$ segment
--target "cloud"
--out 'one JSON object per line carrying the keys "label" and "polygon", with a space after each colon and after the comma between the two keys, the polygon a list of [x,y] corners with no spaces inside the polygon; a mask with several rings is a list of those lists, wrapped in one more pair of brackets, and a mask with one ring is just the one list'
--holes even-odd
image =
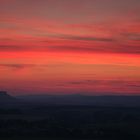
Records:
{"label": "cloud", "polygon": [[133,33],[123,33],[122,35],[127,38],[128,38],[128,40],[136,41],[140,41],[140,33],[135,33],[131,32]]}
{"label": "cloud", "polygon": [[25,47],[13,45],[0,45],[0,51],[20,51],[25,50]]}
{"label": "cloud", "polygon": [[86,46],[79,46],[81,47],[77,46],[49,46],[48,49],[54,51],[65,51],[80,52],[92,52],[107,53],[118,53],[133,54],[140,54],[140,51],[139,46],[121,45],[112,45],[112,46],[110,45],[106,46],[108,45],[104,46],[105,45],[101,46],[94,46],[94,43],[93,46],[89,47],[85,45]]}
{"label": "cloud", "polygon": [[30,68],[41,67],[45,67],[43,68],[48,67],[57,67],[62,65],[56,65],[42,64],[0,64],[0,67],[5,67],[17,69]]}
{"label": "cloud", "polygon": [[101,83],[101,81],[99,80],[85,80],[81,81],[75,81],[69,82],[66,84],[75,85],[88,84],[94,84]]}
{"label": "cloud", "polygon": [[0,50],[1,52],[4,51],[10,52],[27,51],[44,52],[52,51],[53,53],[53,51],[62,52],[88,52],[92,53],[96,52],[101,53],[116,53],[133,54],[140,54],[140,46],[136,45],[137,46],[133,45],[123,45],[117,44],[119,45],[115,44],[117,45],[110,44],[106,45],[100,45],[99,47],[99,43],[97,46],[93,44],[94,45],[90,44],[89,46],[85,44],[77,45],[70,44],[66,45],[68,43],[63,44],[65,45],[52,45],[52,47],[49,43],[49,47],[47,43],[46,45],[30,46],[26,47],[17,45],[0,45]]}
{"label": "cloud", "polygon": [[6,67],[16,69],[22,69],[28,67],[35,67],[37,65],[29,64],[0,64],[0,67]]}
{"label": "cloud", "polygon": [[115,41],[111,38],[108,38],[96,37],[82,36],[66,35],[58,35],[58,38],[67,39],[74,40],[87,41],[97,41],[110,42]]}
{"label": "cloud", "polygon": [[130,93],[132,94],[139,93],[140,89],[140,81],[138,80],[130,80],[124,79],[126,80],[118,79],[94,79],[90,80],[86,79],[88,80],[78,80],[68,81],[60,82],[53,84],[53,89],[54,87],[60,89],[60,88],[64,89],[68,88],[70,92],[71,88],[73,92],[77,91],[81,93],[84,92],[87,94],[88,93],[105,93],[109,94],[110,93],[114,93],[118,94],[119,93],[123,94],[125,93],[129,94]]}
{"label": "cloud", "polygon": [[86,80],[76,81],[66,82],[60,85],[66,86],[67,85],[78,86],[82,87],[80,86],[94,86],[92,87],[97,86],[104,86],[119,87],[124,87],[135,88],[140,89],[140,81],[135,81],[127,80],[129,81],[125,80],[120,80],[116,79],[112,80],[105,79],[107,80],[101,79],[103,80],[99,80],[93,79],[95,80]]}

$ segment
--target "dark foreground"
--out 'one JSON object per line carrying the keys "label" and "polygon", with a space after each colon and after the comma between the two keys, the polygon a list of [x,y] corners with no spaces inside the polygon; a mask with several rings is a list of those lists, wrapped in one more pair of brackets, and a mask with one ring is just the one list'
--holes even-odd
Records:
{"label": "dark foreground", "polygon": [[85,139],[94,140],[103,140],[107,139],[108,140],[129,139],[140,140],[140,107],[106,107],[84,106],[41,106],[39,107],[31,107],[16,109],[0,109],[0,140],[17,140],[15,139],[25,140],[23,139],[30,140],[81,140]]}

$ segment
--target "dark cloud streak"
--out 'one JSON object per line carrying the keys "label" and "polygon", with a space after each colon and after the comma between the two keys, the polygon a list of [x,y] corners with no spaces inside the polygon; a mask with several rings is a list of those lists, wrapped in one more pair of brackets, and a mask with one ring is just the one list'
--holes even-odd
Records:
{"label": "dark cloud streak", "polygon": [[80,36],[68,35],[60,35],[57,37],[62,39],[66,39],[70,40],[68,39],[73,40],[87,41],[97,41],[106,42],[110,42],[115,41],[111,38],[108,38],[96,37]]}
{"label": "dark cloud streak", "polygon": [[85,46],[81,47],[73,46],[49,46],[48,49],[52,51],[64,51],[68,52],[66,51],[79,52],[89,52],[93,53],[91,52],[107,53],[116,53],[131,54],[140,54],[140,51],[139,46],[125,46],[119,45],[121,46],[117,45],[119,46],[99,46],[97,47],[93,45],[93,47],[89,47]]}
{"label": "dark cloud streak", "polygon": [[88,52],[95,53],[93,52],[106,53],[116,53],[133,54],[140,54],[140,46],[124,45],[120,45],[116,46],[118,45],[98,46],[94,46],[94,43],[93,46],[89,47],[85,45],[81,46],[69,46],[71,45],[63,46],[37,46],[39,47],[35,46],[27,47],[22,46],[6,45],[0,45],[0,51],[3,52],[17,52],[22,51],[20,52],[25,51],[33,51],[37,52],[40,51],[40,52],[44,51],[48,52],[49,51],[68,52],[70,51],[73,52]]}

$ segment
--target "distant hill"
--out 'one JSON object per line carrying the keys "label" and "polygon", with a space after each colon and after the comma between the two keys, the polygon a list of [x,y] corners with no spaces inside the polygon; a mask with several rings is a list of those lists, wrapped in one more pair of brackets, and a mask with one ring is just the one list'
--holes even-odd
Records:
{"label": "distant hill", "polygon": [[20,100],[12,96],[9,95],[9,93],[8,95],[6,91],[0,91],[0,108],[7,107],[13,107],[19,104],[20,102]]}
{"label": "distant hill", "polygon": [[11,96],[4,91],[0,91],[0,108],[5,107],[26,107],[40,105],[79,105],[98,106],[108,106],[133,107],[140,107],[140,96],[90,96],[77,94],[65,95],[31,95],[19,96],[15,97]]}
{"label": "distant hill", "polygon": [[74,95],[30,95],[17,97],[19,98],[29,102],[36,103],[54,105],[85,105],[102,106],[122,106],[127,107],[139,106],[140,108],[140,96],[89,96],[77,94],[72,94]]}
{"label": "distant hill", "polygon": [[15,101],[15,98],[9,95],[8,95],[6,91],[0,91],[0,103],[5,102],[10,102]]}

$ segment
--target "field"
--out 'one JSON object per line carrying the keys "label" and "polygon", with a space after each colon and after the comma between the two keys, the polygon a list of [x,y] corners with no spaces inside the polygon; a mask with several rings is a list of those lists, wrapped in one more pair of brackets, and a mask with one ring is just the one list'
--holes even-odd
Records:
{"label": "field", "polygon": [[56,140],[71,139],[69,140],[80,139],[96,139],[100,140],[109,139],[136,139],[140,138],[140,108],[132,107],[133,108],[123,107],[106,107],[84,106],[39,106],[37,107],[33,107],[17,109],[0,109],[0,137],[7,140],[9,139],[31,139],[36,140],[41,139]]}

